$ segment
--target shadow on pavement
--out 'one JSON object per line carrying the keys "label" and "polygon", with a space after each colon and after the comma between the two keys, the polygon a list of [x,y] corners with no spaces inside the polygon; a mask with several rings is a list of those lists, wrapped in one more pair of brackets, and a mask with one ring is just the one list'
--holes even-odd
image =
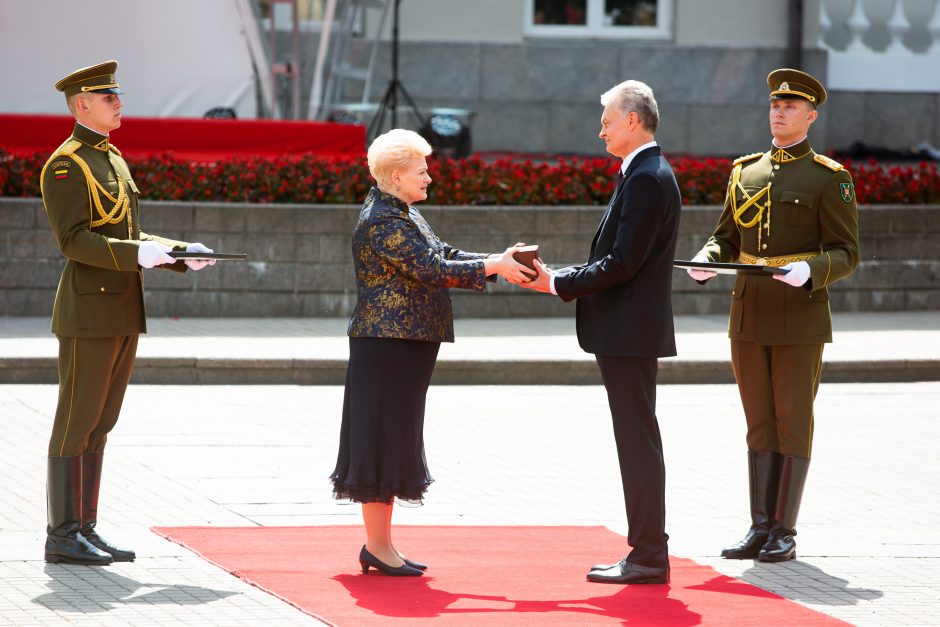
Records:
{"label": "shadow on pavement", "polygon": [[881,590],[862,588],[852,588],[847,580],[830,575],[817,567],[798,560],[778,564],[762,564],[755,562],[754,566],[743,572],[739,579],[793,600],[809,602],[815,605],[844,606],[880,598],[884,595]]}
{"label": "shadow on pavement", "polygon": [[233,591],[215,590],[198,586],[143,583],[101,567],[47,564],[43,571],[51,578],[46,583],[51,591],[30,600],[34,603],[55,611],[89,613],[106,612],[117,606],[132,604],[159,605],[164,604],[173,606],[205,604],[220,600],[239,593]]}

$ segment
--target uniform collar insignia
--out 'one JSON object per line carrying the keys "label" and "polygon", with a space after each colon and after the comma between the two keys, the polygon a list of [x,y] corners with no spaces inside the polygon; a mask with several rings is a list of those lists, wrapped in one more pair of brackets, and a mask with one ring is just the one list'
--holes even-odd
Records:
{"label": "uniform collar insignia", "polygon": [[101,134],[88,128],[77,122],[74,125],[72,136],[84,144],[88,146],[107,153],[110,147],[109,137]]}
{"label": "uniform collar insignia", "polygon": [[784,148],[779,148],[773,144],[770,153],[770,159],[776,163],[788,163],[799,159],[811,153],[812,149],[807,138],[795,145]]}

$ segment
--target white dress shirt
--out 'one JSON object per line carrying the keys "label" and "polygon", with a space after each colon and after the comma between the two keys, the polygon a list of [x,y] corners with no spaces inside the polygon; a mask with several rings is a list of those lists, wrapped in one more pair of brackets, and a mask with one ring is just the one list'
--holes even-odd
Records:
{"label": "white dress shirt", "polygon": [[772,140],[772,145],[780,149],[786,149],[796,145],[802,142],[807,139],[808,136],[804,136],[803,138],[789,145],[785,146],[779,146],[777,145],[775,140]]}

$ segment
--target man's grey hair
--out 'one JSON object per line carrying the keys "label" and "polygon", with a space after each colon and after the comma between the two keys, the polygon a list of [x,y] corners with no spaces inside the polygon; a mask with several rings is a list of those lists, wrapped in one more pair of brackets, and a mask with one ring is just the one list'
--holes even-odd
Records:
{"label": "man's grey hair", "polygon": [[651,133],[655,133],[659,120],[658,106],[651,88],[643,82],[632,80],[627,80],[617,85],[601,95],[600,102],[605,107],[611,104],[624,115],[635,111],[643,128]]}

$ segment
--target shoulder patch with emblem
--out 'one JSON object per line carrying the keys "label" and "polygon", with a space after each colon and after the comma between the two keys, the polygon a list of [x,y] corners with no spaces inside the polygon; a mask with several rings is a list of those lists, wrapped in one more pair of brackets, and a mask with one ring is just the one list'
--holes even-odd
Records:
{"label": "shoulder patch with emblem", "polygon": [[759,153],[754,153],[742,156],[736,159],[733,163],[733,165],[738,165],[757,158],[763,156],[764,153],[758,152]]}
{"label": "shoulder patch with emblem", "polygon": [[834,171],[839,171],[845,168],[839,163],[828,157],[824,155],[816,154],[813,158],[814,161]]}
{"label": "shoulder patch with emblem", "polygon": [[59,180],[68,179],[69,169],[73,163],[71,159],[62,159],[59,157],[71,157],[78,149],[82,145],[79,141],[69,138],[55,150],[43,166],[40,176],[41,180],[49,168],[53,169],[55,179]]}
{"label": "shoulder patch with emblem", "polygon": [[55,180],[67,179],[70,172],[70,168],[73,163],[73,161],[69,159],[58,160],[50,164],[49,168],[52,168]]}
{"label": "shoulder patch with emblem", "polygon": [[845,183],[840,183],[839,186],[840,196],[845,203],[848,204],[852,201],[854,194],[853,184],[850,182]]}

